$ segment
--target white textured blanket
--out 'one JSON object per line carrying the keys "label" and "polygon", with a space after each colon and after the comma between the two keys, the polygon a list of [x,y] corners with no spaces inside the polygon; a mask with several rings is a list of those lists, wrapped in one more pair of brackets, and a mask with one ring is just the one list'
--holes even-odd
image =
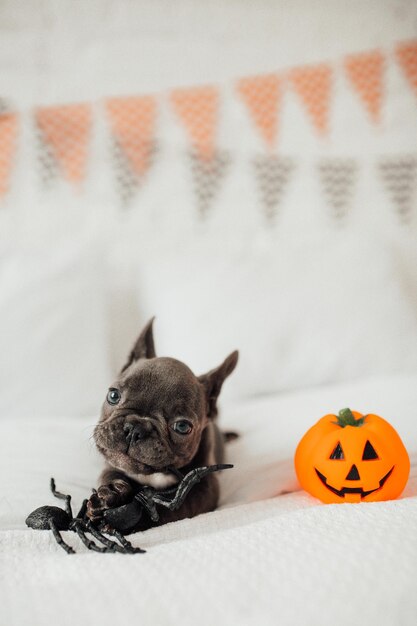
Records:
{"label": "white textured blanket", "polygon": [[417,376],[341,386],[252,402],[226,410],[223,422],[242,430],[241,440],[230,445],[230,456],[236,468],[222,474],[222,505],[219,511],[134,535],[131,541],[149,550],[143,555],[103,555],[87,552],[72,533],[64,537],[77,549],[77,555],[67,556],[48,533],[24,529],[24,517],[32,508],[53,501],[48,492],[48,476],[54,472],[60,489],[75,494],[76,505],[90,488],[99,465],[89,442],[87,425],[80,420],[31,422],[25,419],[0,424],[4,452],[0,461],[2,481],[0,549],[1,596],[0,601],[1,626],[99,624],[103,626],[125,623],[146,625],[240,625],[305,624],[318,625],[415,625],[417,612],[417,488],[416,461],[412,454],[411,478],[402,499],[383,503],[323,505],[300,491],[278,495],[296,487],[291,458],[292,448],[307,426],[322,413],[349,405],[358,410],[379,412],[395,424],[410,451],[416,436]]}

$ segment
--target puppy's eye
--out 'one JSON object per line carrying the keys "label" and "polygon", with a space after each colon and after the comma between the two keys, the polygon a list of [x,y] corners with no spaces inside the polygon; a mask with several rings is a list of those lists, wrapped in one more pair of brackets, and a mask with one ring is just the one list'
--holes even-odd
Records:
{"label": "puppy's eye", "polygon": [[108,403],[112,405],[116,405],[120,402],[121,396],[120,391],[114,388],[110,388],[107,395],[107,399]]}
{"label": "puppy's eye", "polygon": [[188,434],[191,432],[192,428],[192,424],[189,422],[185,420],[178,420],[172,425],[172,429],[179,434],[184,435]]}

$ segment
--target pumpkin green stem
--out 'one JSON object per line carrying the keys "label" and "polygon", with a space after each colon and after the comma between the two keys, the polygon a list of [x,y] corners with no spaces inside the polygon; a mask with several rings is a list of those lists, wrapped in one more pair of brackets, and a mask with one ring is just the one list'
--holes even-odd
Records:
{"label": "pumpkin green stem", "polygon": [[352,426],[359,427],[363,425],[365,421],[366,415],[356,420],[352,412],[349,408],[345,408],[340,410],[337,417],[337,425],[343,428],[347,426]]}

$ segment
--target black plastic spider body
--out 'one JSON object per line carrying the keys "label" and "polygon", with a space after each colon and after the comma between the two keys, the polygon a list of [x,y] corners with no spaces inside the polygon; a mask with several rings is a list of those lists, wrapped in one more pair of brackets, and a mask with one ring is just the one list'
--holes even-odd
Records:
{"label": "black plastic spider body", "polygon": [[[84,500],[80,509],[75,518],[73,515],[71,505],[71,496],[61,493],[56,490],[55,481],[51,478],[50,486],[53,494],[57,498],[65,500],[65,510],[54,506],[42,506],[33,511],[26,519],[26,525],[34,529],[47,530],[51,530],[57,542],[69,555],[75,552],[73,548],[66,543],[61,536],[60,531],[72,531],[76,533],[87,548],[94,551],[101,552],[115,552],[131,554],[145,552],[144,550],[134,547],[127,541],[123,535],[116,530],[110,532],[119,542],[112,541],[107,537],[86,518],[87,500]],[[98,541],[103,545],[99,545],[87,537],[86,533],[90,534]]]}
{"label": "black plastic spider body", "polygon": [[[134,546],[123,536],[135,528],[139,523],[144,512],[148,514],[151,520],[156,523],[159,519],[157,505],[173,510],[179,509],[192,487],[210,473],[234,467],[228,463],[194,468],[183,477],[180,472],[174,471],[181,480],[176,486],[168,490],[158,491],[150,487],[144,486],[135,494],[131,502],[116,508],[106,510],[104,514],[104,520],[98,528],[86,517],[87,500],[84,501],[75,518],[73,515],[71,505],[71,496],[56,491],[55,480],[51,478],[50,487],[54,496],[65,501],[65,510],[54,506],[42,506],[33,511],[26,519],[26,525],[34,529],[51,530],[58,544],[69,554],[73,554],[75,550],[63,540],[60,531],[72,531],[76,533],[87,548],[101,553],[114,552],[126,554],[144,553],[146,551]],[[103,534],[102,527],[106,528],[105,532],[115,538],[117,542],[110,539]],[[87,533],[92,535],[101,545],[88,538]]]}

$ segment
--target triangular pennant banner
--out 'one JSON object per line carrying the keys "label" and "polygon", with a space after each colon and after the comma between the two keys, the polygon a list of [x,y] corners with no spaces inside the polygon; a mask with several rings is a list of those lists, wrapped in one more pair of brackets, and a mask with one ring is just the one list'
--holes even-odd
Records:
{"label": "triangular pennant banner", "polygon": [[338,219],[344,218],[350,205],[353,194],[353,190],[357,172],[357,167],[355,161],[348,159],[324,159],[318,164],[319,172],[325,198],[332,209],[334,216]]}
{"label": "triangular pennant banner", "polygon": [[398,44],[396,48],[396,57],[407,79],[417,95],[417,41],[413,41],[405,43]]}
{"label": "triangular pennant banner", "polygon": [[387,158],[380,162],[379,166],[379,170],[386,188],[397,211],[404,222],[408,221],[412,211],[414,194],[417,175],[417,156],[404,156],[400,157]]}
{"label": "triangular pennant banner", "polygon": [[140,176],[146,172],[149,166],[149,154],[154,141],[156,114],[156,99],[146,95],[145,97],[119,98],[111,99],[106,102],[106,108],[113,134],[122,150],[124,151],[133,171]]}
{"label": "triangular pennant banner", "polygon": [[278,122],[278,109],[282,90],[281,79],[276,75],[268,75],[241,79],[238,83],[237,88],[249,111],[255,125],[260,133],[268,148],[273,148],[276,142]]}
{"label": "triangular pennant banner", "polygon": [[271,155],[261,155],[254,159],[255,174],[260,188],[261,201],[268,219],[274,218],[276,210],[281,202],[283,194],[287,186],[290,177],[294,168],[294,164],[292,160],[288,158]]}
{"label": "triangular pennant banner", "polygon": [[135,194],[152,163],[156,150],[155,140],[156,106],[156,98],[149,96],[143,97],[117,98],[108,100],[105,105],[113,137],[113,149],[118,187],[123,204],[127,204]]}
{"label": "triangular pennant banner", "polygon": [[289,72],[289,78],[295,90],[303,103],[312,122],[315,127],[320,134],[326,134],[328,130],[329,113],[332,89],[333,70],[329,64],[322,64],[315,66],[310,66],[295,68]]}
{"label": "triangular pennant banner", "polygon": [[40,156],[47,164],[52,156],[58,166],[69,181],[73,183],[80,183],[85,176],[88,150],[92,121],[91,107],[87,104],[79,104],[51,107],[38,109],[35,114],[36,122],[41,134],[44,146],[47,146],[47,153]]}
{"label": "triangular pennant banner", "polygon": [[383,80],[385,65],[385,59],[383,54],[379,51],[375,51],[346,57],[344,63],[345,69],[348,77],[353,87],[358,94],[361,100],[365,106],[373,122],[377,123],[380,119],[381,108],[383,96]]}
{"label": "triangular pennant banner", "polygon": [[190,151],[191,166],[194,183],[195,192],[197,197],[198,206],[200,214],[204,217],[207,213],[214,199],[217,194],[230,162],[229,155],[224,152],[217,151],[213,153],[210,160],[203,158],[195,151]]}
{"label": "triangular pennant banner", "polygon": [[184,125],[188,133],[194,150],[200,159],[210,160],[214,156],[217,130],[219,98],[218,89],[211,86],[188,89],[184,89],[176,90],[171,93],[171,100],[176,113]]}
{"label": "triangular pennant banner", "polygon": [[132,165],[132,161],[128,158],[125,150],[117,138],[113,138],[113,154],[117,185],[121,203],[126,207],[134,197],[140,188],[144,180],[145,175],[148,169],[152,166],[157,150],[156,143],[151,143],[143,146],[144,152],[142,159],[144,169],[143,173],[138,173]]}
{"label": "triangular pennant banner", "polygon": [[18,125],[18,117],[16,113],[6,112],[0,112],[0,199],[8,191],[11,172],[12,171],[13,161],[17,143]]}

